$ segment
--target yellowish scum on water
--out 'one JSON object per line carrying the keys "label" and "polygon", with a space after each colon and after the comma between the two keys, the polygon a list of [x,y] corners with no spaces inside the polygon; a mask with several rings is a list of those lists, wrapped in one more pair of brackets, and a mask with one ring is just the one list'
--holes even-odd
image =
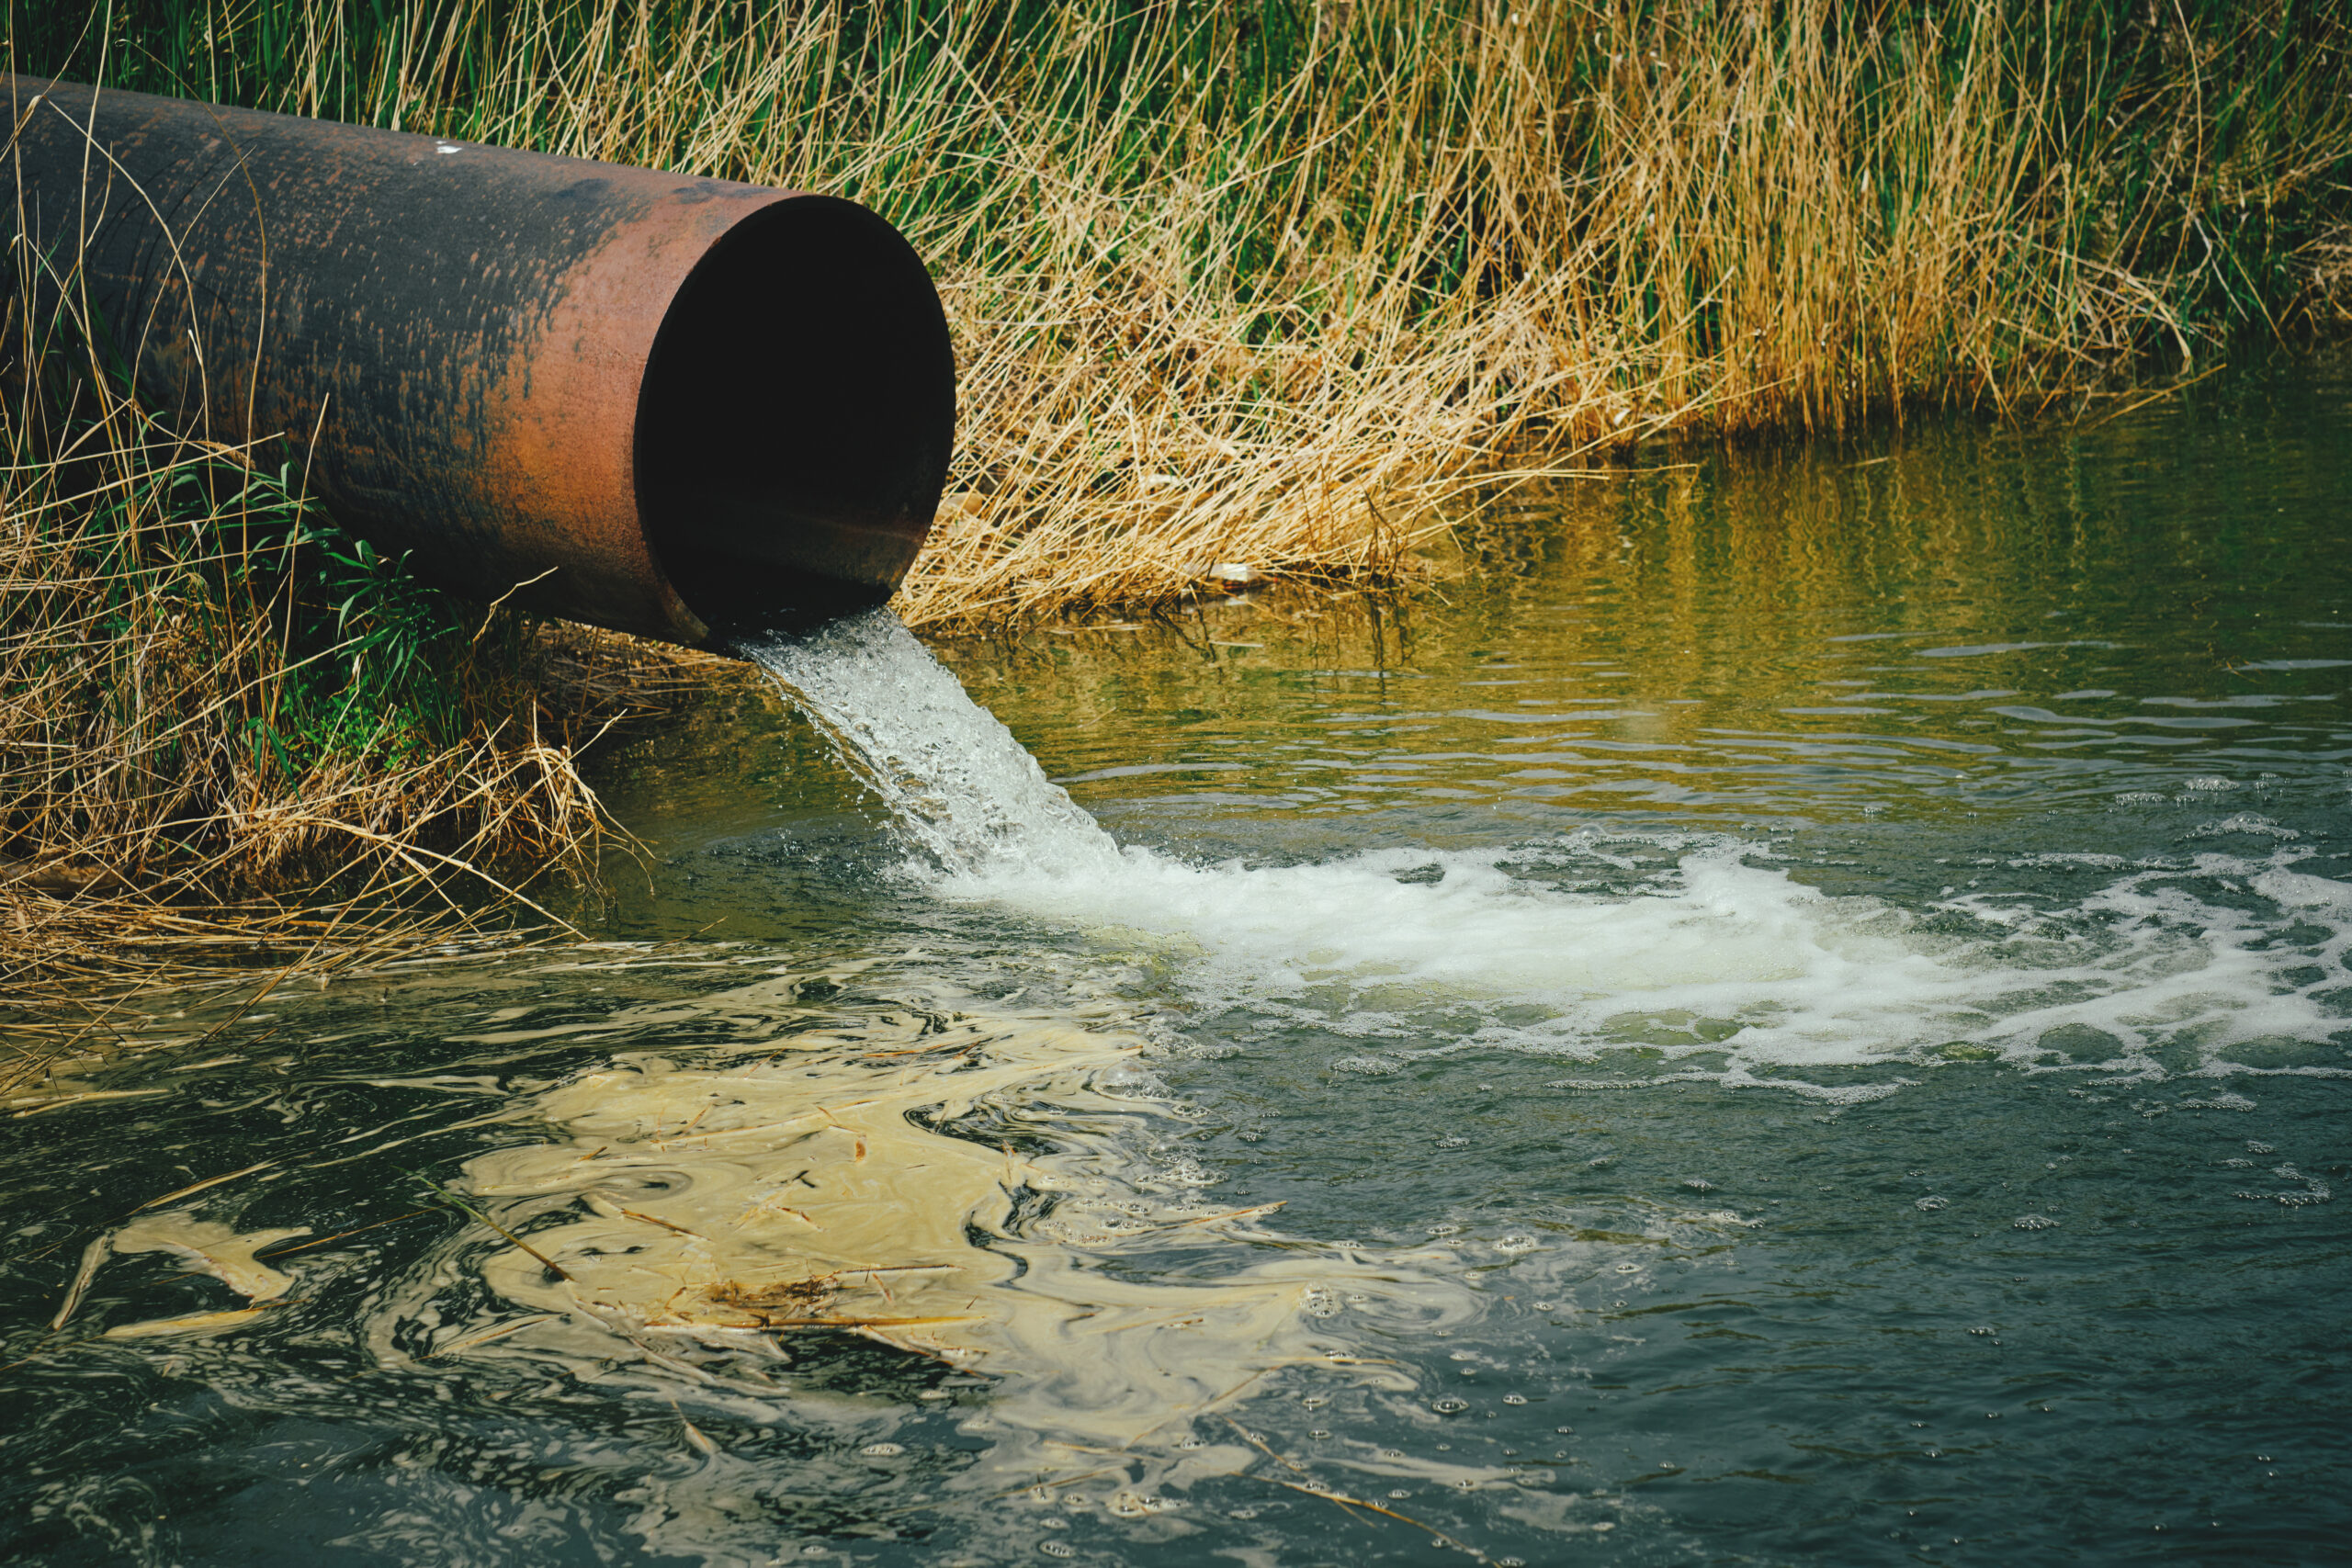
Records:
{"label": "yellowish scum on water", "polygon": [[[1393,1314],[1424,1325],[1467,1320],[1469,1293],[1404,1258],[1283,1237],[1262,1227],[1272,1209],[1211,1201],[1205,1174],[1163,1140],[1185,1112],[1137,1060],[1146,1041],[1111,1021],[1012,1011],[905,1010],[852,1022],[793,1000],[801,979],[779,973],[689,1004],[645,1004],[587,1024],[479,1035],[482,1045],[523,1044],[577,1031],[760,1020],[735,1044],[625,1051],[514,1107],[513,1119],[543,1122],[547,1136],[469,1159],[453,1193],[478,1219],[372,1292],[363,1336],[379,1366],[494,1363],[518,1375],[546,1371],[677,1401],[791,1407],[799,1418],[885,1419],[892,1403],[822,1391],[795,1376],[815,1337],[852,1334],[941,1364],[986,1398],[974,1420],[994,1438],[989,1462],[958,1485],[1020,1485],[1041,1475],[1096,1475],[1109,1455],[1129,1484],[1174,1485],[1245,1462],[1220,1416],[1282,1372],[1409,1393],[1414,1379],[1361,1345],[1363,1327]],[[139,1217],[112,1234],[111,1250],[175,1249],[256,1305],[109,1328],[112,1338],[211,1332],[245,1324],[301,1295],[301,1258],[281,1251],[287,1273],[254,1258],[306,1231],[234,1233],[185,1210]],[[1009,1134],[991,1143],[949,1130],[978,1120]],[[681,1414],[689,1444],[711,1445]],[[1335,1331],[1344,1298],[1352,1330]]]}

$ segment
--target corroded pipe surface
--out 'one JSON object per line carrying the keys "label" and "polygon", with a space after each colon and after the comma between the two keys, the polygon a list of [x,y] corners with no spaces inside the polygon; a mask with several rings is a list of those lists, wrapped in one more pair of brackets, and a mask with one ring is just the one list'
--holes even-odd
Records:
{"label": "corroded pipe surface", "polygon": [[719,630],[884,598],[913,560],[936,509],[954,434],[954,364],[936,292],[914,251],[882,218],[837,198],[17,76],[1,78],[25,239],[55,280],[95,306],[145,403],[166,419],[221,442],[279,434],[339,521],[458,589],[565,616],[694,644]]}

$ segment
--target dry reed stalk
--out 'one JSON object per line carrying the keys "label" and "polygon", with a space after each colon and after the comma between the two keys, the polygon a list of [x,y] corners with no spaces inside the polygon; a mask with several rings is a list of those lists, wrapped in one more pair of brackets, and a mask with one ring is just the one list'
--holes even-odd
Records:
{"label": "dry reed stalk", "polygon": [[2311,242],[2299,257],[2305,270],[2306,282],[2301,302],[2311,315],[2338,325],[2352,324],[2352,219],[2332,226]]}

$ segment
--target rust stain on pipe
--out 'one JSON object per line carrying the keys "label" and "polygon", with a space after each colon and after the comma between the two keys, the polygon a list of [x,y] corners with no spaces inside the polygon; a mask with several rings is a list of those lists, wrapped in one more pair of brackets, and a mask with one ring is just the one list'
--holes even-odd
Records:
{"label": "rust stain on pipe", "polygon": [[462,592],[516,600],[547,613],[695,644],[723,631],[881,600],[899,583],[921,546],[937,505],[954,436],[954,363],[936,292],[912,247],[872,211],[831,197],[17,76],[0,78],[23,241],[97,310],[143,401],[164,418],[222,442],[281,434],[337,520]]}

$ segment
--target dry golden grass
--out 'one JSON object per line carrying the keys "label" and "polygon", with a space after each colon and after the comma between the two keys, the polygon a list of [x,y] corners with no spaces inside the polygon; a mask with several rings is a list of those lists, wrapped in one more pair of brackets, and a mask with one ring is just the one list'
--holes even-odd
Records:
{"label": "dry golden grass", "polygon": [[2352,171],[2352,115],[2340,90],[2352,26],[2319,8],[2183,4],[2129,17],[2106,5],[1985,0],[1933,8],[1833,0],[1477,0],[1132,6],[741,7],[703,0],[436,0],[369,28],[323,0],[277,9],[266,59],[238,6],[164,3],[141,9],[189,91],[223,92],[270,107],[856,197],[892,217],[934,264],[959,346],[963,417],[952,499],[900,599],[911,624],[942,626],[1184,593],[1211,562],[1348,578],[1395,574],[1411,541],[1499,470],[1571,470],[1599,451],[1668,429],[1832,428],[1922,399],[2040,409],[2154,347],[2193,358],[2207,329],[2274,308],[2283,291],[2253,276],[2284,221]]}
{"label": "dry golden grass", "polygon": [[2352,324],[2352,220],[2335,224],[2313,239],[2301,257],[2306,269],[2306,288],[2301,302],[2313,317],[2338,326]]}
{"label": "dry golden grass", "polygon": [[[0,439],[12,460],[0,472],[0,1028],[19,1054],[0,1059],[0,1089],[44,1059],[74,1017],[95,1016],[121,987],[189,982],[231,973],[325,972],[416,951],[532,910],[542,885],[586,875],[613,829],[574,763],[577,746],[599,727],[659,698],[661,679],[631,682],[627,660],[669,661],[641,644],[631,653],[494,623],[478,646],[437,625],[403,625],[421,602],[385,592],[342,616],[311,601],[322,583],[291,558],[333,546],[304,535],[303,509],[238,450],[171,440],[128,405],[87,385],[61,453],[51,422],[24,402],[0,412]],[[419,686],[429,682],[447,713],[418,706]]]}

